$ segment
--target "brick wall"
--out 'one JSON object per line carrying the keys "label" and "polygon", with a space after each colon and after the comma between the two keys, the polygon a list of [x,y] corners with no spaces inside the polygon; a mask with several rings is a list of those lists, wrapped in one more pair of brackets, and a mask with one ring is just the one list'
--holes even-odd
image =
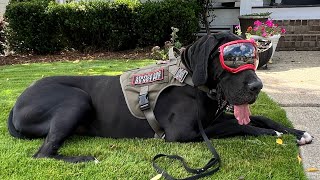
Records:
{"label": "brick wall", "polygon": [[277,47],[277,50],[320,50],[320,19],[315,19],[317,20],[278,20],[275,22],[286,28],[287,32],[286,34],[281,37]]}

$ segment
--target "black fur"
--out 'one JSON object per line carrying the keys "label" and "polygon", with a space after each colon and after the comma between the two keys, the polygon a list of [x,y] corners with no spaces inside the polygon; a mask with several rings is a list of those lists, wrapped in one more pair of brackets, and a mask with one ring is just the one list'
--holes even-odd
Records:
{"label": "black fur", "polygon": [[[44,78],[27,88],[19,97],[10,114],[8,121],[9,132],[13,136],[20,138],[36,138],[45,137],[44,143],[33,157],[38,158],[45,157],[59,159],[69,162],[81,162],[95,160],[92,156],[69,157],[58,154],[58,150],[66,139],[73,134],[118,138],[152,138],[154,133],[146,120],[136,119],[128,110],[119,81],[119,76],[58,76]],[[276,131],[295,134],[299,140],[305,132],[288,128],[263,117],[251,117],[251,125],[240,126],[234,116],[225,114],[213,122],[218,105],[218,101],[210,99],[206,93],[190,86],[167,88],[160,96],[154,110],[157,119],[165,132],[165,140],[182,142],[197,141],[201,139],[196,118],[200,118],[209,137],[223,137],[239,135],[276,135]],[[226,72],[221,68],[216,48],[224,43],[240,38],[229,33],[222,33],[211,36],[204,36],[185,50],[182,54],[182,61],[191,73],[194,84],[198,86],[203,85],[211,89],[219,87],[227,101],[232,104],[254,103],[262,87],[262,83],[253,70],[248,70],[235,74]],[[253,84],[257,87],[253,90],[248,86]]]}

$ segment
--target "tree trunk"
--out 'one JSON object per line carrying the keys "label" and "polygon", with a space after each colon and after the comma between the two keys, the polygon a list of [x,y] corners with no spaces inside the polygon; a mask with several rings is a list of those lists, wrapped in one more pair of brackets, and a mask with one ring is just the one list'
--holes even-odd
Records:
{"label": "tree trunk", "polygon": [[203,0],[201,1],[202,7],[202,12],[201,14],[202,18],[202,22],[205,27],[207,34],[208,35],[210,35],[211,34],[210,29],[210,27],[208,19],[209,15],[208,16],[209,10],[209,4],[210,0]]}

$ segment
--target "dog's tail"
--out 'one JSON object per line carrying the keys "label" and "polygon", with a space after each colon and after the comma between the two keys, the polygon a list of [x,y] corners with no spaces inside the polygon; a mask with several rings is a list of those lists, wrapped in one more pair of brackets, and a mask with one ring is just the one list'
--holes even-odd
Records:
{"label": "dog's tail", "polygon": [[9,115],[8,120],[8,129],[10,134],[14,137],[23,139],[27,139],[27,137],[23,135],[15,129],[14,125],[12,119],[13,121],[13,109],[12,109]]}

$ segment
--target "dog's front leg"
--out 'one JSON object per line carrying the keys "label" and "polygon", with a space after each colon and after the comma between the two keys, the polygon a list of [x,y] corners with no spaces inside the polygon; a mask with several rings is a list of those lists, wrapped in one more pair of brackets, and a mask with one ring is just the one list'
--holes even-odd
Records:
{"label": "dog's front leg", "polygon": [[313,138],[308,132],[291,128],[286,127],[281,124],[270,119],[262,116],[250,116],[251,122],[254,125],[260,127],[262,127],[274,130],[277,134],[282,133],[288,133],[296,136],[298,145],[302,145],[307,144],[312,142]]}
{"label": "dog's front leg", "polygon": [[234,118],[225,118],[216,123],[213,124],[205,129],[206,135],[210,138],[219,138],[230,137],[248,135],[256,136],[265,135],[277,135],[275,131],[271,129],[268,129],[256,127],[249,125],[239,125],[237,120],[233,117]]}

